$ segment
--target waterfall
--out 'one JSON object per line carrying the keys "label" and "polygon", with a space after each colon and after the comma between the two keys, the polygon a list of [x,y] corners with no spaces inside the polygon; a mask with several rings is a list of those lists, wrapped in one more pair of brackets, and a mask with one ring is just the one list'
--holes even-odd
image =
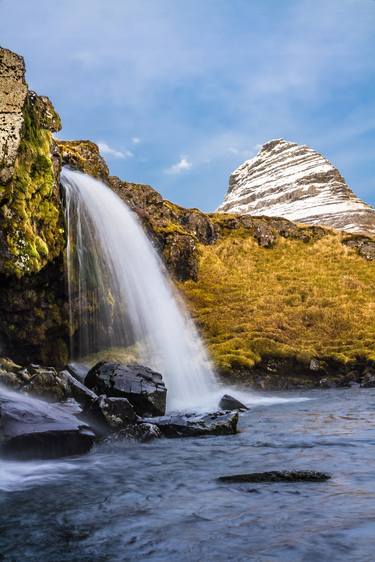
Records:
{"label": "waterfall", "polygon": [[79,336],[72,339],[72,352],[77,358],[106,348],[125,347],[135,343],[139,354],[139,362],[158,370],[163,374],[168,391],[168,410],[174,410],[212,406],[217,397],[218,384],[205,349],[192,320],[168,278],[166,270],[138,221],[137,217],[114,192],[101,182],[87,175],[64,167],[60,178],[65,196],[66,221],[68,238],[66,267],[68,282],[71,332],[78,330]]}

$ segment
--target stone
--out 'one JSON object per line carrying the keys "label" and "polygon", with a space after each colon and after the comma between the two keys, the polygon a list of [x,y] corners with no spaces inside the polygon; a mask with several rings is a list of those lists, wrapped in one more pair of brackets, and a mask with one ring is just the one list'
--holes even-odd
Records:
{"label": "stone", "polygon": [[170,415],[148,419],[144,419],[145,422],[155,424],[166,437],[192,437],[208,435],[223,435],[234,434],[237,432],[238,412],[219,412],[204,414],[184,414]]}
{"label": "stone", "polygon": [[133,423],[137,420],[137,416],[135,410],[131,404],[126,398],[112,397],[107,397],[101,394],[85,411],[85,415],[87,415],[90,420],[96,420],[100,430],[100,426],[104,429],[119,430],[123,429],[128,425]]}
{"label": "stone", "polygon": [[222,398],[219,403],[219,408],[223,409],[224,410],[248,410],[248,407],[235,398],[227,394],[225,394]]}
{"label": "stone", "polygon": [[[219,212],[244,214],[259,216],[283,217],[290,220],[311,225],[324,225],[357,234],[375,235],[375,209],[362,201],[353,193],[338,170],[321,154],[307,146],[277,138],[265,143],[255,157],[246,161],[231,174],[227,193],[223,202],[218,209]],[[266,237],[261,245],[272,246],[272,240]],[[367,250],[363,249],[364,253],[374,253],[369,244]]]}
{"label": "stone", "polygon": [[69,388],[71,394],[74,399],[83,407],[88,407],[92,405],[98,398],[98,397],[93,391],[89,389],[72,375],[69,371],[65,370],[59,373],[60,377],[62,377],[66,382]]}
{"label": "stone", "polygon": [[111,397],[118,397],[127,398],[134,407],[137,414],[141,416],[159,416],[165,414],[167,390],[161,374],[154,371],[147,367],[135,364],[127,365],[118,363],[100,362],[90,370],[85,379],[85,385],[99,395],[104,394]]}
{"label": "stone", "polygon": [[0,451],[1,455],[12,458],[25,459],[55,458],[86,453],[92,447],[94,440],[94,434],[88,425],[79,421],[72,415],[55,406],[38,399],[8,390],[0,389]]}
{"label": "stone", "polygon": [[7,49],[0,48],[0,90],[1,94],[0,99],[0,184],[6,184],[11,180],[13,173],[13,169],[21,139],[21,132],[24,120],[23,110],[27,94],[27,87],[25,79],[25,67],[23,58]]}
{"label": "stone", "polygon": [[155,424],[151,423],[139,423],[135,424],[129,424],[123,429],[117,432],[110,435],[106,440],[107,443],[119,442],[127,439],[132,440],[143,442],[148,442],[154,439],[162,437],[162,434],[160,430]]}
{"label": "stone", "polygon": [[274,471],[232,475],[218,477],[218,481],[225,483],[261,483],[284,482],[320,482],[325,481],[331,478],[330,474],[310,470],[290,471]]}
{"label": "stone", "polygon": [[22,388],[22,392],[49,399],[49,400],[60,401],[67,399],[72,395],[70,386],[64,374],[59,373],[52,367],[44,367],[32,364],[21,370],[18,374],[23,381]]}

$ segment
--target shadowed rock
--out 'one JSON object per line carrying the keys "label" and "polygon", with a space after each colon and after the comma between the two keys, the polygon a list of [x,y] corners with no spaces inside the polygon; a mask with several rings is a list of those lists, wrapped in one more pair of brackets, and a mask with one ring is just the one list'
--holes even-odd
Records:
{"label": "shadowed rock", "polygon": [[85,415],[97,422],[98,426],[105,430],[106,429],[111,431],[124,429],[127,425],[135,422],[137,418],[135,410],[130,402],[126,398],[114,397],[107,397],[102,395],[95,400],[85,412]]}
{"label": "shadowed rock", "polygon": [[127,398],[134,407],[138,415],[145,416],[156,416],[165,414],[167,390],[161,375],[147,367],[135,364],[131,365],[125,365],[117,363],[100,362],[91,369],[87,375],[85,381],[86,386],[98,394],[104,394],[108,396]]}
{"label": "shadowed rock", "polygon": [[79,421],[72,415],[64,411],[60,408],[36,399],[4,389],[0,389],[0,453],[5,456],[22,459],[55,458],[86,453],[93,445],[94,435],[89,426]]}
{"label": "shadowed rock", "polygon": [[87,407],[92,405],[98,398],[98,397],[93,391],[89,389],[72,375],[69,371],[65,370],[59,373],[60,377],[62,377],[66,382],[69,388],[71,394],[74,399],[83,407]]}
{"label": "shadowed rock", "polygon": [[225,394],[222,398],[219,403],[219,408],[223,409],[224,410],[248,410],[248,407],[235,398],[227,394]]}
{"label": "shadowed rock", "polygon": [[184,437],[210,435],[223,435],[234,434],[237,432],[238,412],[216,412],[207,414],[188,414],[172,415],[153,418],[145,421],[157,425],[163,434],[168,437]]}
{"label": "shadowed rock", "polygon": [[217,479],[221,482],[230,483],[260,483],[283,482],[320,482],[325,481],[331,478],[330,474],[309,470],[302,471],[275,471],[254,473],[222,476]]}
{"label": "shadowed rock", "polygon": [[153,439],[162,437],[162,434],[159,428],[155,424],[151,423],[140,423],[136,424],[129,424],[123,429],[107,437],[106,442],[108,443],[119,442],[125,440],[133,440],[143,442],[147,442],[153,440]]}

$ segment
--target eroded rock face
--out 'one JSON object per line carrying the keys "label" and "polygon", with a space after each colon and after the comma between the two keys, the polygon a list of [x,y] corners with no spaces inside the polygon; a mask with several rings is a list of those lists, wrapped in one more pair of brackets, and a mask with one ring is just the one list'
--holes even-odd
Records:
{"label": "eroded rock face", "polygon": [[110,397],[117,397],[126,398],[134,407],[138,415],[152,415],[159,416],[165,414],[167,391],[162,378],[162,375],[146,367],[139,365],[124,365],[117,363],[100,362],[91,369],[87,375],[85,381],[86,386],[94,391],[98,395],[104,394]]}
{"label": "eroded rock face", "polygon": [[0,48],[0,275],[20,278],[28,274],[36,273],[62,253],[65,243],[59,191],[59,170],[60,162],[51,133],[61,128],[60,119],[47,97],[40,97],[26,88],[24,60],[13,52]]}
{"label": "eroded rock face", "polygon": [[348,186],[338,170],[323,156],[309,147],[281,139],[277,139],[264,144],[257,156],[247,161],[234,171],[230,177],[228,191],[223,202],[217,211],[233,213],[282,217],[301,223],[325,225],[350,232],[375,235],[375,209],[358,199]]}
{"label": "eroded rock face", "polygon": [[0,450],[1,454],[8,457],[21,459],[54,458],[85,453],[92,447],[94,440],[94,435],[89,426],[79,421],[72,415],[50,404],[4,389],[0,389]]}
{"label": "eroded rock face", "polygon": [[0,49],[0,160],[0,185],[5,185],[11,180],[18,151],[21,139],[21,131],[24,121],[23,110],[27,94],[27,87],[25,79],[25,67],[23,58],[16,54],[6,49]]}

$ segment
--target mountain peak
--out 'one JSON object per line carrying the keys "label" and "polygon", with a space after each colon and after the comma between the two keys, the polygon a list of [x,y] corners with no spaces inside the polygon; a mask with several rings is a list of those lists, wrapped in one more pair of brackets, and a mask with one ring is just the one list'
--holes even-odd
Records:
{"label": "mountain peak", "polygon": [[227,193],[223,202],[217,211],[253,215],[279,216],[298,222],[309,224],[321,224],[347,231],[368,234],[375,234],[375,209],[362,201],[353,193],[338,170],[323,155],[309,147],[280,138],[266,142],[255,157],[246,161],[231,174]]}

